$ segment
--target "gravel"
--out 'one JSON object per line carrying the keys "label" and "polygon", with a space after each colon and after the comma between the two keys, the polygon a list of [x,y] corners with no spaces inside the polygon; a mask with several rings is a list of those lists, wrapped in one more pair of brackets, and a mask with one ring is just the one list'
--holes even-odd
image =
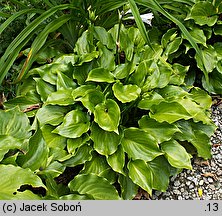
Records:
{"label": "gravel", "polygon": [[212,157],[210,160],[206,161],[199,159],[195,159],[193,163],[193,170],[185,170],[176,176],[174,176],[171,178],[169,187],[167,191],[165,192],[154,191],[153,195],[151,199],[156,200],[198,200],[222,200],[222,104],[218,105],[219,104],[212,106],[212,119],[218,127],[215,133],[211,138],[212,148]]}

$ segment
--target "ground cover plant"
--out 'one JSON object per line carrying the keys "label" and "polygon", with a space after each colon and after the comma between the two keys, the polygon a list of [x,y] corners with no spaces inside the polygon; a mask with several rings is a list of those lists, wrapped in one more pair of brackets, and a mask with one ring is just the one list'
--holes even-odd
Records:
{"label": "ground cover plant", "polygon": [[[67,2],[45,1],[46,12],[39,11],[41,8],[35,8],[33,13],[41,13],[39,17],[32,20],[9,46],[1,58],[0,78],[3,88],[6,84],[15,86],[15,97],[3,101],[3,108],[0,112],[0,168],[1,176],[0,186],[1,190],[0,199],[133,199],[141,187],[151,196],[153,190],[166,191],[169,183],[169,178],[185,169],[192,169],[192,158],[197,156],[208,160],[211,156],[210,136],[215,132],[215,127],[210,118],[211,98],[209,94],[221,94],[221,22],[222,4],[218,1],[149,1],[131,1],[110,1],[102,8],[102,1],[79,1],[77,5],[73,2]],[[10,68],[16,63],[19,71],[12,72]],[[140,15],[149,13],[149,19],[142,20]],[[0,26],[0,32],[7,29],[7,23]],[[17,59],[21,50],[24,59]],[[74,25],[76,30],[73,34],[69,34]],[[75,13],[75,24],[71,22]],[[21,14],[29,13],[26,9]],[[107,21],[112,16],[112,22]],[[37,28],[39,34],[35,37]],[[107,23],[103,23],[105,16]]]}

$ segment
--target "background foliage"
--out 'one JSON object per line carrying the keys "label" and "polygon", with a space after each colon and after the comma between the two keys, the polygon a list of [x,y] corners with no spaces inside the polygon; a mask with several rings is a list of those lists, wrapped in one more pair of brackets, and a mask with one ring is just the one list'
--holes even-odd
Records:
{"label": "background foliage", "polygon": [[[14,87],[16,96],[2,103],[4,110],[0,110],[0,162],[0,167],[8,179],[0,182],[9,184],[2,193],[0,199],[133,199],[140,187],[152,195],[153,190],[165,191],[169,183],[169,177],[185,169],[192,169],[191,161],[193,157],[211,158],[210,138],[216,128],[210,119],[211,97],[207,94],[221,94],[221,81],[220,32],[222,6],[220,1],[145,1],[109,1],[105,3],[99,1],[40,1],[35,4],[30,1],[31,10],[20,4],[15,7],[19,14],[14,14],[1,25],[0,31],[10,31],[10,25],[21,16],[28,18],[22,31],[8,46],[0,60],[1,64],[0,74],[3,89],[8,85]],[[152,26],[143,23],[140,14],[153,12]],[[19,175],[19,181],[14,181]],[[12,85],[11,81],[17,84]],[[13,1],[13,5],[18,1]]]}

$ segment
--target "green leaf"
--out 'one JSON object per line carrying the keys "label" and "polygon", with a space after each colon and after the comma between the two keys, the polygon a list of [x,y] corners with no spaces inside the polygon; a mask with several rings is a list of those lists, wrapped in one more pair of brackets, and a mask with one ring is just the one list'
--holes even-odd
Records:
{"label": "green leaf", "polygon": [[157,105],[151,107],[151,112],[149,113],[150,117],[161,123],[165,121],[171,124],[172,123],[177,121],[178,120],[183,119],[187,120],[191,118],[193,118],[192,117],[182,105],[176,102],[166,102],[164,101]]}
{"label": "green leaf", "polygon": [[86,81],[102,82],[113,83],[115,81],[114,78],[113,74],[106,69],[102,68],[96,68],[92,70],[89,73]]}
{"label": "green leaf", "polygon": [[121,191],[122,197],[124,200],[131,200],[135,197],[138,192],[138,187],[139,189],[138,185],[137,185],[130,179],[128,175],[127,176],[121,175],[119,175],[118,181],[121,187]]}
{"label": "green leaf", "polygon": [[41,127],[42,134],[44,139],[46,143],[49,148],[56,148],[58,147],[64,149],[66,145],[67,140],[68,139],[57,134],[51,132],[56,128],[50,125],[45,125]]}
{"label": "green leaf", "polygon": [[106,29],[100,26],[94,26],[93,29],[93,33],[95,38],[100,41],[103,45],[107,46],[108,49],[114,49],[115,47],[115,43],[112,37],[111,38],[111,34],[106,31]]}
{"label": "green leaf", "polygon": [[73,90],[72,95],[72,96],[74,100],[74,101],[78,101],[79,99],[79,98],[83,97],[88,94],[88,92],[92,91],[90,90],[95,90],[96,88],[95,86],[91,85],[81,85],[81,86]]}
{"label": "green leaf", "polygon": [[162,36],[161,41],[161,45],[165,48],[167,48],[168,44],[174,40],[176,40],[174,39],[178,36],[177,29],[175,28],[171,28]]}
{"label": "green leaf", "polygon": [[69,159],[64,161],[63,164],[68,167],[74,167],[81,164],[85,164],[86,161],[90,161],[92,158],[92,157],[91,153],[93,149],[91,149],[93,148],[87,145],[84,145],[80,147],[73,156]]}
{"label": "green leaf", "polygon": [[30,125],[29,120],[25,113],[21,112],[18,107],[15,107],[15,108],[8,110],[0,110],[0,135],[6,135],[11,136],[19,140],[24,141],[24,140],[29,138],[30,136],[30,132],[31,128]]}
{"label": "green leaf", "polygon": [[159,191],[165,192],[167,189],[169,185],[169,179],[171,172],[171,167],[170,165],[164,156],[159,156],[152,161],[147,163],[148,168],[151,170],[153,177],[153,186],[152,184],[153,189],[155,189]]}
{"label": "green leaf", "polygon": [[67,76],[63,73],[58,71],[57,74],[58,74],[56,88],[57,86],[57,90],[70,89],[68,88],[72,89],[75,89],[76,87],[76,82],[75,84],[74,80]]}
{"label": "green leaf", "polygon": [[[209,45],[208,48],[202,48],[201,50],[203,58],[204,67],[205,67],[208,73],[212,72],[213,70],[217,65],[217,54],[213,46]],[[195,57],[197,62],[197,66],[202,70],[204,70],[204,69],[202,65],[201,59],[196,55]]]}
{"label": "green leaf", "polygon": [[36,200],[41,198],[37,195],[28,190],[21,192],[17,190],[23,185],[30,185],[34,188],[45,188],[45,186],[42,182],[40,178],[28,169],[24,169],[20,167],[16,167],[11,165],[2,165],[1,163],[0,168],[0,173],[3,173],[2,174],[0,178],[0,188],[1,186],[0,200],[14,200],[18,199],[23,200],[31,199]]}
{"label": "green leaf", "polygon": [[98,175],[92,174],[81,174],[83,175],[78,175],[68,184],[69,188],[73,191],[77,191],[79,194],[84,195],[88,195],[92,196],[95,200],[118,200],[121,198],[118,196],[118,192],[116,190],[105,178],[97,176]]}
{"label": "green leaf", "polygon": [[[191,36],[192,36],[196,43],[201,44],[206,47],[207,47],[206,41],[207,39],[205,35],[203,30],[199,28],[193,27],[192,28],[189,32]],[[183,35],[181,36],[184,36],[185,40],[187,38]]]}
{"label": "green leaf", "polygon": [[191,9],[190,15],[189,18],[194,19],[195,23],[202,26],[204,25],[213,26],[216,22],[218,18],[217,11],[214,5],[211,3],[207,1],[203,2],[201,1],[194,4],[194,5]]}
{"label": "green leaf", "polygon": [[146,161],[151,161],[156,157],[163,154],[159,148],[157,141],[157,140],[154,139],[152,135],[151,135],[145,131],[137,128],[129,128],[124,130],[124,136],[121,141],[121,144],[124,150],[128,155],[128,156],[134,160],[139,159]]}
{"label": "green leaf", "polygon": [[180,131],[177,126],[164,122],[160,123],[155,120],[150,118],[147,116],[143,116],[139,121],[139,127],[144,130],[148,133],[152,135],[159,143],[170,140],[172,138],[173,134]]}
{"label": "green leaf", "polygon": [[147,92],[142,95],[142,98],[140,102],[139,100],[138,106],[140,109],[149,110],[150,110],[150,109],[153,105],[157,105],[161,102],[165,100],[164,99],[161,95],[154,91],[150,92]]}
{"label": "green leaf", "polygon": [[72,89],[64,89],[66,90],[62,89],[64,90],[59,90],[50,94],[47,99],[46,103],[44,104],[48,105],[46,104],[56,105],[65,106],[74,104],[74,101],[72,95]]}
{"label": "green leaf", "polygon": [[131,102],[132,101],[136,100],[139,96],[141,92],[141,89],[136,85],[130,85],[132,84],[126,85],[121,84],[123,83],[117,82],[113,85],[113,87],[112,88],[115,96],[117,99],[123,103]]}
{"label": "green leaf", "polygon": [[28,168],[34,171],[41,168],[41,169],[45,167],[46,165],[47,160],[48,156],[48,149],[44,139],[43,138],[42,133],[40,129],[39,128],[31,138],[30,137],[29,143],[29,147],[28,152],[24,155],[20,155],[22,156],[18,157],[18,164],[24,168]]}
{"label": "green leaf", "polygon": [[5,135],[0,135],[0,161],[4,160],[3,159],[5,154],[11,149],[18,149],[22,150],[22,147],[23,143],[19,140],[11,136]]}
{"label": "green leaf", "polygon": [[90,140],[90,138],[88,134],[83,134],[81,137],[72,139],[69,138],[67,141],[67,149],[69,153],[74,154],[76,149],[80,147],[86,143],[86,142]]}
{"label": "green leaf", "polygon": [[87,114],[79,110],[73,110],[66,114],[66,115],[64,118],[63,123],[56,128],[53,132],[65,137],[70,138],[77,138],[81,136],[83,136],[81,135],[89,130],[90,123]]}
{"label": "green leaf", "polygon": [[34,79],[36,82],[36,89],[41,98],[42,101],[45,102],[50,94],[54,92],[55,92],[55,87],[52,85],[46,82],[40,78],[34,78]]}
{"label": "green leaf", "polygon": [[164,152],[165,152],[165,156],[170,164],[172,166],[177,168],[181,168],[192,169],[191,161],[191,157],[186,151],[184,147],[179,144],[176,140],[172,140],[165,142],[161,144],[161,147]]}
{"label": "green leaf", "polygon": [[109,71],[113,71],[115,68],[115,60],[114,53],[108,49],[103,45],[101,43],[97,43],[98,49],[99,49],[99,53],[100,57],[98,61],[100,67],[105,69]]}
{"label": "green leaf", "polygon": [[96,106],[94,111],[95,121],[103,130],[112,132],[113,131],[117,133],[118,135],[118,129],[120,118],[120,109],[118,105],[115,101],[111,99],[107,99],[106,101],[97,105]]}
{"label": "green leaf", "polygon": [[70,194],[66,195],[59,197],[60,200],[89,200],[92,198],[90,196],[75,194]]}
{"label": "green leaf", "polygon": [[106,170],[109,168],[109,165],[108,165],[106,160],[105,157],[104,157],[100,155],[95,152],[92,153],[93,156],[91,160],[86,162],[84,165],[84,167],[82,171],[81,170],[81,174],[95,174],[99,176]]}
{"label": "green leaf", "polygon": [[125,175],[125,174],[123,170],[124,164],[125,166],[125,154],[121,146],[119,146],[116,152],[111,155],[110,154],[107,158],[108,165],[109,164],[114,171],[119,173]]}
{"label": "green leaf", "polygon": [[172,42],[171,42],[168,44],[164,52],[165,55],[167,56],[177,51],[179,48],[182,42],[182,38],[180,37],[175,38]]}
{"label": "green leaf", "polygon": [[203,108],[207,110],[209,110],[211,108],[212,104],[212,100],[210,96],[209,97],[208,93],[201,89],[197,87],[193,87],[195,88],[192,88],[190,97]]}
{"label": "green leaf", "polygon": [[60,125],[58,124],[62,123],[63,119],[65,115],[65,114],[70,110],[65,107],[63,107],[55,105],[48,105],[44,106],[37,111],[36,116],[41,126],[47,124],[49,124],[55,126]]}
{"label": "green leaf", "polygon": [[93,113],[96,105],[103,102],[105,100],[105,96],[104,95],[101,91],[97,90],[90,90],[92,91],[88,91],[88,93],[83,96],[83,97],[79,99],[86,108],[92,113]]}
{"label": "green leaf", "polygon": [[201,122],[195,123],[191,121],[179,121],[177,124],[181,132],[175,134],[174,138],[181,141],[185,141],[186,140],[190,142],[197,150],[198,157],[203,157],[201,158],[207,159],[211,158],[211,147],[210,138],[214,132],[215,131],[215,127],[214,126],[206,125],[202,124]]}
{"label": "green leaf", "polygon": [[114,132],[105,131],[98,126],[99,125],[93,124],[90,129],[91,131],[91,139],[93,140],[94,144],[94,148],[99,154],[107,156],[113,154],[117,149],[120,142],[120,136]]}
{"label": "green leaf", "polygon": [[184,66],[177,63],[175,63],[175,65],[174,63],[172,67],[173,69],[173,74],[171,74],[170,80],[169,84],[177,85],[180,86],[180,85],[184,84],[185,76],[186,76],[188,71],[190,67],[191,66]]}
{"label": "green leaf", "polygon": [[129,176],[135,184],[139,185],[140,187],[146,191],[151,195],[152,195],[153,181],[153,176],[151,171],[148,167],[146,163],[142,160],[134,160],[136,161],[131,161],[128,163],[129,175]]}

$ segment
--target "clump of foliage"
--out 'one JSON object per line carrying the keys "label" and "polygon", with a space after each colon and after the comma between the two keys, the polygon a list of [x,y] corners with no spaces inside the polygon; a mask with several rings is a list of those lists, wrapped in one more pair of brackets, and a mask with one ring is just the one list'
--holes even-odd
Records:
{"label": "clump of foliage", "polygon": [[[132,199],[137,193],[139,186],[151,195],[153,190],[166,191],[169,183],[169,177],[185,169],[192,169],[191,161],[193,156],[209,159],[211,155],[210,137],[214,133],[215,127],[210,118],[211,97],[202,89],[202,85],[212,93],[218,93],[222,90],[212,80],[213,73],[219,73],[220,64],[215,64],[208,53],[212,51],[215,59],[220,60],[219,50],[220,42],[213,41],[216,35],[208,26],[217,26],[220,22],[220,3],[208,3],[187,1],[186,7],[178,7],[178,1],[172,5],[164,3],[161,7],[155,0],[148,4],[144,1],[136,1],[146,10],[147,6],[158,11],[155,15],[152,27],[147,26],[148,34],[140,17],[134,1],[130,0],[129,3],[138,27],[134,26],[128,26],[127,14],[122,13],[118,24],[114,24],[111,28],[105,28],[93,22],[87,22],[87,27],[76,40],[73,51],[67,54],[54,47],[36,50],[38,53],[23,75],[21,83],[17,84],[16,97],[4,103],[4,110],[0,110],[0,143],[2,147],[0,153],[0,170],[3,174],[0,185],[9,182],[0,195],[1,199]],[[200,16],[202,9],[210,6],[216,8],[216,20],[210,21]],[[88,9],[90,20],[96,19],[95,13]],[[190,37],[197,32],[201,33],[202,38]],[[27,55],[29,60],[30,50],[26,50]],[[204,24],[204,30],[197,27]],[[181,25],[182,21],[186,16],[187,20]],[[192,54],[195,49],[197,54]],[[14,180],[19,176],[19,181]]]}

